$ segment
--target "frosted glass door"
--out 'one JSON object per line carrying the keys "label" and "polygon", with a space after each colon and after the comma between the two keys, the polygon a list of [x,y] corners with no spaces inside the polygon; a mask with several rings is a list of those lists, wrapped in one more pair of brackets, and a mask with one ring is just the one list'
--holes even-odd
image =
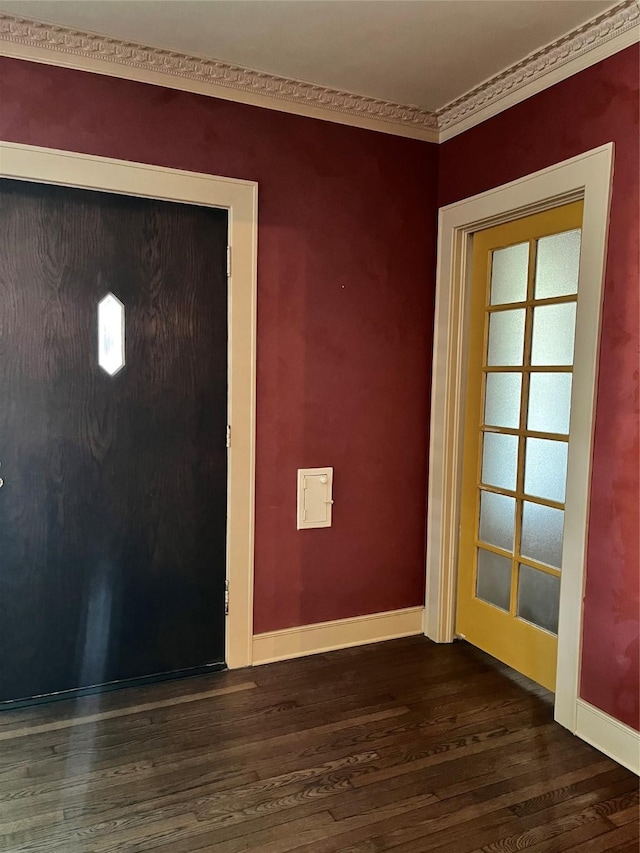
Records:
{"label": "frosted glass door", "polygon": [[[557,635],[567,467],[581,230],[575,227],[558,228],[557,222],[581,221],[581,203],[561,209],[556,220],[552,211],[517,221],[534,223],[532,237],[500,245],[500,238],[523,233],[523,226],[499,226],[482,234],[481,249],[473,255],[473,286],[469,376],[460,550],[460,578],[467,577],[469,590],[459,588],[458,607],[460,625],[468,622],[484,639],[479,645],[488,650],[490,630],[482,629],[482,620],[490,615],[550,636]],[[481,609],[471,618],[464,616],[475,601]],[[500,628],[502,643],[510,644],[507,627]]]}
{"label": "frosted glass door", "polygon": [[556,632],[561,562],[577,287],[580,231],[574,230],[493,251],[486,318],[486,349],[483,361],[484,387],[484,414],[480,478],[480,504],[477,543],[476,597],[507,612],[515,604],[515,615],[547,631]]}

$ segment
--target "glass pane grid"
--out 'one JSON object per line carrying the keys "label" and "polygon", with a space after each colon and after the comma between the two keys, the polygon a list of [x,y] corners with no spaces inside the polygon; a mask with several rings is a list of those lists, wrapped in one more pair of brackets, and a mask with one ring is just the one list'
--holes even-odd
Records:
{"label": "glass pane grid", "polygon": [[[476,597],[544,630],[557,633],[557,601],[549,609],[543,591],[557,589],[560,573],[564,508],[564,479],[562,471],[552,480],[540,464],[541,451],[565,459],[567,450],[577,282],[577,262],[575,256],[554,280],[550,253],[563,242],[571,243],[574,256],[579,250],[579,232],[529,240],[526,297],[522,299],[524,282],[522,266],[526,243],[494,252],[487,292],[480,437],[481,446],[476,525]],[[517,399],[520,405],[507,399],[507,390]],[[553,528],[550,542],[546,542],[549,523]]]}
{"label": "glass pane grid", "polygon": [[527,494],[521,491],[505,489],[480,482],[478,482],[477,487],[482,490],[515,498],[528,501],[539,505],[559,509],[565,509],[564,503]]}
{"label": "glass pane grid", "polygon": [[476,548],[480,548],[518,563],[529,566],[550,575],[557,577],[561,577],[561,570],[544,563],[539,562],[529,557],[524,556],[519,553],[496,546],[480,538],[476,538],[474,541]]}
{"label": "glass pane grid", "polygon": [[555,440],[567,443],[569,439],[568,433],[561,433],[541,432],[529,429],[521,430],[516,428],[502,427],[491,424],[481,424],[481,430],[486,433],[510,435]]}
{"label": "glass pane grid", "polygon": [[513,551],[502,548],[498,546],[493,545],[485,540],[476,538],[475,543],[476,546],[496,554],[507,557],[508,559],[512,559],[514,555]]}
{"label": "glass pane grid", "polygon": [[[517,501],[520,505],[516,515],[516,545],[513,552],[477,538],[475,542],[476,558],[475,587],[477,598],[502,610],[511,617],[523,619],[537,627],[557,633],[557,621],[552,625],[554,616],[544,613],[538,618],[535,614],[541,603],[535,599],[523,608],[521,597],[523,570],[528,579],[527,590],[549,589],[551,584],[558,584],[561,574],[560,570],[519,554],[522,526],[522,512],[521,501]],[[536,618],[546,624],[537,624]]]}
{"label": "glass pane grid", "polygon": [[577,295],[565,296],[542,298],[531,297],[519,302],[512,302],[501,304],[490,304],[486,305],[486,311],[491,314],[512,310],[537,306],[543,306],[561,304],[573,303],[577,302]]}
{"label": "glass pane grid", "polygon": [[515,560],[519,564],[527,566],[549,575],[559,578],[561,577],[561,571],[544,563],[540,563],[534,560],[516,553]]}
{"label": "glass pane grid", "polygon": [[518,366],[508,365],[484,365],[482,369],[486,374],[490,374],[498,372],[513,373],[519,373],[526,372],[531,374],[540,373],[558,372],[565,373],[572,373],[573,369],[573,365],[536,365],[527,364]]}

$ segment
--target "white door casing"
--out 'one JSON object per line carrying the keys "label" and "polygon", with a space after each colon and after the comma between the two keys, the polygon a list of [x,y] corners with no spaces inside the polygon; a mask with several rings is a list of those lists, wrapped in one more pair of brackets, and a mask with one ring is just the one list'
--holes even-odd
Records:
{"label": "white door casing", "polygon": [[431,425],[429,492],[427,526],[426,592],[424,633],[435,642],[452,642],[455,634],[455,608],[466,368],[466,328],[470,286],[468,269],[474,231],[583,198],[584,202],[572,397],[558,641],[558,674],[555,704],[555,720],[576,734],[582,630],[582,614],[601,312],[613,164],[613,142],[484,193],[441,208],[439,222]]}

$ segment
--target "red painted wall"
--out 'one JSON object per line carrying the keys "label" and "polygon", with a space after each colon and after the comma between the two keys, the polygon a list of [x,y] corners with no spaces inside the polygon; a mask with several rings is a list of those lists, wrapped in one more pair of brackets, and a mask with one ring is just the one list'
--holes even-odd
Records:
{"label": "red painted wall", "polygon": [[634,728],[639,729],[639,521],[638,516],[639,424],[638,411],[639,227],[638,167],[639,163],[639,49],[636,45],[533,97],[440,146],[439,204],[447,204],[512,180],[608,142],[615,142],[615,166],[604,299],[588,547],[582,666],[581,697]]}
{"label": "red painted wall", "polygon": [[[0,139],[259,181],[258,358],[255,628],[257,632],[422,604],[424,592],[424,539],[429,388],[434,281],[437,147],[429,144],[153,86],[4,58],[0,60]],[[335,466],[335,511],[332,529],[296,532],[296,468],[327,465]]]}
{"label": "red painted wall", "polygon": [[[141,84],[0,58],[0,138],[255,180],[260,182],[256,578],[255,629],[261,631],[421,604],[423,592],[424,516],[434,262],[435,196],[439,153],[439,203],[445,204],[501,184],[612,140],[617,144],[606,282],[595,441],[581,696],[637,729],[638,725],[638,52],[636,45],[451,140],[440,147]],[[335,521],[332,530],[295,532],[295,469],[328,464],[335,465]]]}

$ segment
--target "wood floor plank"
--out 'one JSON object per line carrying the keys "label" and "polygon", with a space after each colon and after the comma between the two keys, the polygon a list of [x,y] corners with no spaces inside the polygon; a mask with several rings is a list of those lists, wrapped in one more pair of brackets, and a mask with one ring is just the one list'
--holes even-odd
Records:
{"label": "wood floor plank", "polygon": [[12,816],[6,820],[0,820],[0,837],[5,837],[12,834],[40,828],[44,828],[47,830],[63,821],[64,817],[61,809],[49,812],[40,812],[35,815],[31,813],[21,817]]}
{"label": "wood floor plank", "polygon": [[[24,737],[32,737],[37,734],[45,733],[83,726],[109,719],[125,717],[129,719],[134,715],[169,706],[169,707],[206,700],[214,696],[252,689],[258,685],[251,683],[215,689],[201,693],[172,698],[168,698],[145,703],[136,706],[100,711],[90,714],[63,719],[53,720],[40,724],[25,725],[20,727],[5,728],[0,731],[0,741],[9,740]],[[150,724],[151,720],[145,719],[145,724]]]}
{"label": "wood floor plank", "polygon": [[633,853],[638,853],[638,827],[623,827],[628,831],[624,832],[619,829],[612,828],[611,823],[606,819],[600,819],[589,823],[563,834],[528,848],[528,853],[584,853],[612,853],[616,851],[621,853],[620,848],[634,841]]}
{"label": "wood floor plank", "polygon": [[551,842],[551,848],[555,849],[560,847],[562,835],[570,831],[587,826],[596,827],[602,823],[602,819],[595,807],[588,807],[582,810],[574,812],[529,828],[523,828],[519,833],[506,835],[489,845],[474,848],[472,853],[511,853],[532,847],[543,842],[547,843]]}
{"label": "wood floor plank", "polygon": [[614,813],[615,814],[608,815],[608,819],[616,826],[622,826],[630,823],[637,822],[640,817],[640,810],[636,801],[633,804]]}
{"label": "wood floor plank", "polygon": [[574,779],[561,778],[562,787],[554,787],[561,780],[556,780],[551,791],[547,789],[532,797],[511,806],[511,810],[526,823],[530,824],[575,810],[576,805],[581,806],[600,803],[619,794],[628,794],[633,792],[634,780],[629,778],[624,768],[612,768],[599,775],[592,772],[588,777],[579,778],[581,774],[574,774]]}
{"label": "wood floor plank", "polygon": [[35,802],[41,807],[48,805],[60,809],[65,820],[69,822],[81,816],[93,817],[103,815],[109,817],[120,816],[120,810],[133,811],[138,804],[143,809],[160,801],[167,806],[201,797],[209,796],[255,782],[257,777],[254,771],[220,772],[216,769],[201,773],[195,778],[190,767],[188,773],[154,774],[137,780],[134,788],[130,782],[114,786],[75,784],[56,791],[55,787],[47,786],[47,794],[42,793],[43,786],[20,793],[20,798],[3,803],[0,809],[0,821],[8,816],[15,817],[29,814]]}
{"label": "wood floor plank", "polygon": [[480,755],[456,760],[446,765],[437,767],[438,776],[434,792],[441,801],[472,791],[480,791],[490,785],[508,784],[512,789],[519,788],[522,784],[524,777],[529,775],[533,770],[541,774],[548,790],[557,780],[557,772],[555,768],[560,761],[563,770],[582,769],[588,775],[594,775],[611,767],[610,761],[597,754],[576,752],[573,747],[565,744],[557,747],[554,751],[554,763],[539,761],[538,745],[541,738],[539,736],[532,740],[526,740],[513,745],[507,753],[498,746]]}
{"label": "wood floor plank", "polygon": [[[479,816],[487,817],[497,814],[501,825],[524,827],[521,820],[513,821],[502,821],[506,809],[513,813],[512,804],[523,795],[534,794],[549,784],[548,776],[543,783],[535,781],[525,787],[513,789],[509,784],[490,786],[484,790],[475,790],[435,805],[427,805],[421,819],[416,826],[411,828],[403,827],[399,836],[395,833],[377,838],[377,843],[380,849],[391,849],[396,846],[418,845],[425,844],[424,833],[429,835],[429,849],[436,849],[449,843],[453,826],[457,845],[463,845],[465,837],[469,839],[470,851],[478,841]],[[562,786],[585,774],[584,772],[563,774],[554,781]],[[535,777],[536,771],[540,776],[540,768],[534,768],[524,781],[525,785]],[[332,809],[332,813],[338,820],[342,815]]]}
{"label": "wood floor plank", "polygon": [[638,779],[553,722],[553,696],[465,643],[442,646],[414,637],[235,672],[223,672],[0,714],[0,852],[5,853],[380,853],[512,853],[523,850],[539,853],[622,853],[638,847]]}

